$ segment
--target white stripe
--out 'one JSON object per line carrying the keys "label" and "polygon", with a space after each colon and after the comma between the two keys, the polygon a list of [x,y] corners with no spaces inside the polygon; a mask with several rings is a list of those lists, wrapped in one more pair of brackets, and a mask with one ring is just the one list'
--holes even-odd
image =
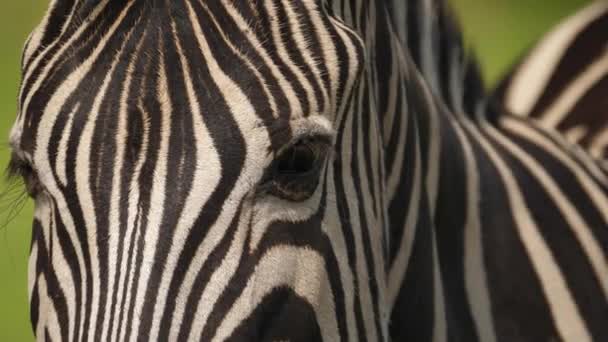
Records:
{"label": "white stripe", "polygon": [[[86,123],[80,135],[80,141],[77,148],[75,167],[75,187],[85,226],[77,228],[86,231],[88,248],[87,254],[89,254],[91,278],[90,280],[92,288],[91,295],[92,301],[89,314],[90,319],[89,323],[91,327],[95,327],[97,323],[97,319],[100,295],[100,286],[99,247],[97,243],[97,239],[99,234],[97,230],[97,219],[96,208],[90,182],[92,180],[91,173],[92,172],[90,159],[92,154],[98,153],[97,149],[93,147],[93,136],[98,117],[105,114],[100,112],[101,105],[106,96],[110,82],[119,58],[115,58],[109,70],[106,75],[102,85],[97,94],[90,112],[90,116],[86,118]],[[87,295],[82,296],[83,313],[85,313],[84,308],[87,301]]]}
{"label": "white stripe", "polygon": [[[425,107],[428,109],[428,128],[429,126],[428,135],[427,166],[425,180],[426,191],[428,198],[430,215],[434,218],[437,203],[437,199],[439,191],[439,174],[441,158],[440,159],[441,150],[441,146],[440,146],[442,138],[440,132],[440,120],[438,112],[439,108],[432,104]],[[426,97],[431,102],[433,98],[428,87],[423,87]]]}
{"label": "white stripe", "polygon": [[[422,164],[420,153],[420,148],[416,146],[416,156],[414,164],[408,167],[414,168],[413,182],[412,180],[413,187],[410,192],[410,199],[405,224],[404,224],[402,237],[391,269],[390,270],[388,279],[388,302],[391,310],[399,294],[408,268],[414,241],[416,237],[418,217],[420,208],[419,206],[422,199],[421,188],[422,178],[421,180]],[[419,138],[416,130],[416,144],[417,146]]]}
{"label": "white stripe", "polygon": [[[230,281],[234,281],[234,276],[245,250],[245,242],[249,228],[250,219],[249,215],[242,215],[237,229],[231,237],[231,243],[229,249],[222,259],[221,263],[215,267],[211,276],[208,281],[200,298],[196,298],[195,318],[188,339],[190,341],[194,341],[200,338],[208,320],[209,316],[223,292],[230,286]],[[190,268],[186,278],[189,279],[196,279],[202,267]],[[192,288],[188,288],[187,292],[180,289],[180,293],[186,293],[190,296]],[[192,316],[192,312],[185,313],[179,312],[180,316],[183,314],[188,317]],[[243,211],[246,212],[250,209],[244,206]],[[195,266],[203,266],[201,263]],[[179,337],[176,335],[169,338],[175,337]]]}
{"label": "white stripe", "polygon": [[[385,115],[393,117],[400,116],[401,120],[398,139],[395,143],[396,144],[395,159],[391,169],[387,171],[387,179],[386,184],[387,194],[386,199],[387,203],[392,202],[395,196],[403,176],[403,161],[406,155],[405,150],[410,120],[415,117],[412,115],[407,115],[409,107],[406,87],[407,79],[405,67],[406,63],[402,49],[398,48],[398,52],[395,57],[400,61],[396,66],[398,71],[392,73],[397,75],[399,83],[394,85],[395,90],[401,93],[401,106],[397,109],[396,102],[391,111]],[[391,130],[394,130],[392,119],[389,127],[385,127],[386,143],[390,142]],[[396,98],[399,94],[391,94]]]}
{"label": "white stripe", "polygon": [[586,26],[605,12],[608,5],[606,1],[596,1],[575,15],[562,22],[559,26],[544,38],[534,49],[530,55],[515,73],[512,81],[505,95],[505,105],[512,112],[519,115],[528,115],[546,87],[547,83],[565,52],[576,37]]}
{"label": "white stripe", "polygon": [[[18,142],[22,132],[25,118],[27,112],[29,108],[29,104],[33,95],[40,87],[45,78],[58,61],[60,57],[64,57],[66,50],[71,47],[72,43],[77,40],[80,36],[89,26],[83,23],[67,42],[63,43],[60,49],[57,50],[51,58],[30,89],[28,94],[23,94],[23,88],[21,88],[19,98],[23,98],[23,95],[27,95],[20,107],[20,114],[16,123],[11,131],[10,138],[10,142]],[[23,84],[31,83],[30,78],[32,75],[33,70],[35,70],[38,64],[43,58],[47,57],[46,53],[59,41],[55,41],[44,51],[38,55],[28,70],[22,78]],[[90,15],[91,19],[85,23],[92,23],[107,5],[110,0],[103,0]],[[90,68],[90,65],[85,68],[82,66],[87,64],[88,60],[79,66],[78,70],[84,70]],[[92,55],[98,54],[98,49],[96,49]],[[110,31],[114,31],[115,28],[110,28]],[[76,70],[72,75],[78,73]],[[107,39],[103,38],[102,43]]]}
{"label": "white stripe", "polygon": [[433,287],[433,311],[434,315],[433,328],[433,342],[443,342],[447,341],[447,321],[445,303],[446,296],[443,290],[443,283],[440,264],[439,261],[436,233],[435,229],[432,229],[432,249]]}
{"label": "white stripe", "polygon": [[[608,187],[608,174],[602,170],[601,165],[598,165],[598,161],[591,158],[591,156],[578,145],[573,144],[565,139],[565,137],[559,132],[553,129],[544,129],[544,133],[552,139],[552,144],[555,144],[553,150],[558,152],[553,152],[554,155],[560,154],[565,156],[559,160],[568,159],[575,160],[583,165],[585,170],[590,174],[583,177],[591,176],[599,183],[603,186]],[[541,128],[539,124],[534,121],[530,121],[525,124],[537,125]],[[566,152],[569,155],[566,157]]]}
{"label": "white stripe", "polygon": [[572,127],[562,132],[565,138],[569,141],[573,143],[580,143],[583,138],[589,133],[589,129],[583,125],[577,125],[579,126]]}
{"label": "white stripe", "polygon": [[[305,90],[307,99],[308,99],[310,106],[310,110],[316,111],[319,108],[315,94],[310,84],[301,70],[300,67],[296,66],[293,61],[292,61],[284,43],[281,32],[281,24],[277,18],[278,16],[276,12],[275,4],[271,1],[265,0],[265,6],[269,16],[272,35],[277,50],[277,54],[287,68],[293,73],[297,80]],[[319,113],[293,113],[292,118],[301,115],[317,114]],[[290,102],[294,101],[292,98]]]}
{"label": "white stripe", "polygon": [[23,65],[26,65],[35,51],[40,47],[41,41],[43,37],[49,22],[50,15],[57,5],[59,1],[55,0],[52,0],[49,5],[49,7],[46,12],[42,20],[36,28],[32,32],[27,41],[27,44],[24,50],[23,55]]}
{"label": "white stripe", "polygon": [[[397,63],[398,56],[396,54],[394,49],[390,50],[391,58],[391,73],[388,80],[388,93],[386,96],[387,102],[386,111],[384,114],[383,131],[384,135],[383,140],[385,147],[390,143],[390,139],[395,119],[398,115],[403,113],[397,111],[397,100],[399,91],[403,89],[399,84],[404,82],[402,76],[401,70],[402,63]],[[401,115],[402,121],[407,121],[405,115]],[[405,96],[403,96],[401,101],[405,101]],[[400,131],[404,133],[406,131]],[[397,145],[401,147],[401,144]],[[387,188],[391,190],[391,187]]]}
{"label": "white stripe", "polygon": [[[374,315],[374,306],[378,311],[379,319],[386,316],[382,313],[388,312],[385,303],[386,288],[385,263],[383,252],[383,238],[384,230],[375,227],[382,227],[382,223],[379,218],[374,216],[372,204],[372,196],[369,191],[370,187],[370,182],[373,182],[373,176],[367,174],[364,146],[371,142],[364,140],[364,130],[370,131],[370,138],[374,140],[370,150],[376,150],[382,148],[381,136],[377,135],[374,139],[374,126],[372,122],[369,127],[363,127],[364,123],[360,116],[356,129],[358,130],[358,142],[355,153],[359,156],[357,166],[360,180],[359,188],[362,197],[359,204],[362,208],[364,214],[363,218],[368,235],[371,253],[368,257],[372,259],[375,274],[371,273],[371,269],[368,270],[370,278],[368,282],[377,284],[378,296],[375,303],[370,299],[369,306],[362,301],[362,305],[370,314]],[[377,331],[373,323],[372,330],[372,339],[369,341],[378,341],[383,336],[377,336]],[[381,324],[382,332],[387,333],[387,324]],[[376,161],[371,156],[367,156],[373,165]],[[365,96],[370,96],[368,91],[368,94],[362,94],[359,99],[363,100]],[[373,322],[373,317],[369,318]],[[362,111],[366,112],[366,108]],[[362,240],[362,247],[364,243]]]}
{"label": "white stripe", "polygon": [[608,146],[608,129],[604,129],[593,137],[590,144],[588,149],[590,154],[595,158],[602,159],[606,158],[605,153]]}
{"label": "white stripe", "polygon": [[[121,191],[121,187],[123,183],[123,171],[125,150],[128,143],[127,119],[128,105],[135,61],[144,40],[141,39],[129,64],[126,77],[124,83],[122,84],[123,90],[120,96],[120,105],[118,115],[117,126],[115,134],[115,149],[112,185],[110,197],[109,224],[109,228],[120,227],[120,206],[123,199]],[[108,304],[105,306],[106,310],[103,322],[101,340],[107,341],[109,337],[112,341],[116,340],[116,336],[120,323],[116,321],[119,315],[117,311],[123,299],[123,288],[127,272],[126,267],[129,236],[125,235],[123,240],[119,241],[119,231],[109,234],[108,243],[107,263],[108,267],[108,282],[106,286],[109,289],[117,288],[116,301],[112,306],[111,300],[111,296],[108,296]],[[110,320],[111,314],[115,314],[112,331],[109,331]],[[128,221],[124,229],[125,234],[129,231]],[[120,277],[115,276],[120,268]],[[117,263],[120,254],[121,264]],[[119,250],[120,242],[123,248]],[[162,93],[159,96],[162,102]]]}
{"label": "white stripe", "polygon": [[[76,309],[77,305],[74,276],[71,267],[68,263],[63,248],[56,248],[51,256],[52,269],[56,276],[57,281],[57,285],[62,293],[64,294],[67,308],[67,312],[63,318],[68,324],[68,336],[74,336]],[[48,240],[52,239],[53,246],[62,246],[57,232],[52,232],[53,229],[57,229],[56,210],[48,199],[37,199],[36,208],[36,215],[49,215],[43,218],[47,221],[40,221],[43,226],[43,231],[45,231],[45,235],[50,235]],[[45,208],[38,212],[39,205]]]}
{"label": "white stripe", "polygon": [[[160,145],[154,170],[150,193],[150,205],[147,213],[142,213],[139,202],[129,201],[129,222],[128,226],[137,231],[134,241],[130,241],[134,244],[133,251],[134,255],[131,265],[122,272],[130,272],[130,283],[127,292],[126,305],[121,308],[125,315],[122,323],[132,323],[131,330],[126,332],[123,325],[120,340],[125,340],[122,334],[129,333],[132,341],[138,337],[141,320],[137,319],[132,322],[127,322],[126,311],[128,305],[133,301],[133,317],[141,317],[142,313],[144,297],[147,293],[150,275],[154,272],[155,251],[159,242],[162,219],[165,207],[165,187],[168,173],[168,143],[170,126],[168,122],[166,109],[168,105],[161,103],[161,129]],[[133,200],[139,200],[141,183],[139,179],[133,175],[129,196],[135,196]],[[147,161],[147,147],[140,155],[136,169],[136,175],[140,175],[145,161]],[[144,138],[141,145],[148,145],[151,127],[147,123],[142,134]],[[141,120],[145,122],[153,114],[145,112],[143,103],[138,103],[138,109],[144,116]],[[138,249],[137,245],[140,238],[140,232],[144,235],[143,239],[144,243],[143,249]],[[136,284],[133,278],[139,269],[139,280]],[[144,214],[147,214],[145,227],[141,227]],[[141,255],[141,264],[136,264],[135,260]],[[137,193],[133,190],[137,188]]]}
{"label": "white stripe", "polygon": [[252,254],[257,251],[260,244],[263,240],[269,228],[276,222],[286,222],[297,223],[304,222],[316,214],[319,209],[321,196],[320,186],[319,189],[309,198],[304,201],[298,202],[283,200],[279,198],[271,196],[266,196],[256,199],[256,204],[254,209],[256,220],[251,222],[250,234],[249,253]]}
{"label": "white stripe", "polygon": [[[302,111],[300,100],[296,95],[294,90],[290,83],[286,79],[284,74],[279,69],[263,46],[251,29],[245,29],[243,34],[246,36],[249,42],[256,50],[264,61],[264,65],[267,66],[277,81],[282,92],[284,93],[288,100],[293,112],[297,113],[301,113]],[[234,4],[226,0],[222,0],[222,3],[228,13],[238,26],[242,28],[248,28],[249,26],[246,21],[241,15],[238,10],[234,8]]]}
{"label": "white stripe", "polygon": [[329,238],[333,252],[334,250],[338,264],[341,283],[344,296],[344,307],[346,314],[345,318],[347,331],[345,335],[348,341],[354,341],[358,339],[358,334],[355,316],[354,295],[355,297],[354,277],[353,273],[348,262],[348,253],[345,238],[341,231],[345,229],[351,229],[347,226],[343,226],[349,221],[340,221],[340,215],[337,207],[336,190],[335,180],[333,176],[335,172],[332,162],[328,164],[328,174],[330,175],[327,179],[327,202],[326,213],[323,222],[323,231]]}
{"label": "white stripe", "polygon": [[[247,132],[248,136],[245,159],[241,174],[221,209],[221,213],[214,224],[210,226],[206,237],[198,247],[194,258],[190,264],[177,297],[169,338],[173,340],[178,337],[179,327],[187,312],[186,303],[198,274],[209,256],[223,238],[237,211],[238,206],[247,192],[251,190],[251,184],[261,178],[267,156],[258,152],[268,150],[269,139],[267,130],[259,128],[259,120],[250,101],[238,86],[223,71],[215,57],[199,25],[192,25],[198,43],[198,47],[213,80],[229,107],[231,115],[236,121],[240,132]],[[206,284],[197,304],[203,311],[193,323],[191,334],[203,331],[213,307],[221,294],[222,284],[227,284],[237,267],[236,261],[242,252],[241,241],[237,240],[236,251],[231,249],[228,264],[224,264],[212,275],[218,282]],[[202,189],[209,189],[209,195],[221,178],[221,165],[218,158],[210,163],[210,155],[219,158],[207,132],[205,143],[196,145],[202,147],[198,154],[198,162],[205,164],[200,166],[206,179],[198,187],[193,185],[197,199],[188,201],[200,202],[196,211],[208,200],[199,201],[201,197],[207,197],[206,193],[201,194]],[[191,78],[185,77],[190,98],[195,96]],[[178,50],[188,76],[187,61],[182,52],[181,42],[178,42]],[[207,113],[200,113],[200,108],[195,108],[194,115],[203,127],[202,116]],[[191,21],[196,23],[194,10],[188,2],[188,13]],[[176,246],[181,246],[184,242],[179,242]],[[167,266],[166,272],[173,269]],[[191,102],[198,107],[198,102]],[[215,175],[211,170],[217,170]]]}
{"label": "white stripe", "polygon": [[[316,61],[313,59],[311,51],[309,49],[312,42],[307,40],[301,29],[300,19],[301,15],[295,12],[291,1],[282,0],[282,2],[286,12],[286,16],[288,20],[292,34],[294,34],[290,38],[290,42],[295,44],[297,48],[300,52],[304,60],[307,65],[302,67],[311,68],[313,76],[321,91],[325,108],[325,113],[318,113],[321,114],[330,114],[331,106],[329,100],[329,95],[320,76],[321,72],[319,69],[319,65],[323,61]],[[316,15],[313,11],[306,14],[310,17],[315,17]],[[313,113],[303,113],[306,115],[315,114]],[[320,103],[322,99],[318,99]]]}
{"label": "white stripe", "polygon": [[453,112],[458,115],[462,115],[464,111],[464,105],[463,101],[464,95],[465,78],[467,63],[461,58],[460,51],[454,51],[450,53],[450,61],[449,78],[448,80],[450,92],[449,94],[451,102],[449,106],[453,107]]}
{"label": "white stripe", "polygon": [[[142,116],[141,120],[143,128],[141,134],[141,149],[135,161],[134,169],[130,178],[128,193],[127,225],[125,228],[125,241],[123,250],[129,252],[128,246],[133,245],[131,264],[127,265],[127,258],[123,259],[121,267],[121,273],[127,275],[126,282],[127,286],[126,295],[122,303],[118,302],[119,312],[124,314],[122,321],[118,321],[119,317],[115,315],[115,331],[120,324],[120,332],[119,341],[126,341],[126,334],[130,334],[134,329],[127,331],[126,325],[130,323],[126,314],[125,309],[130,309],[130,305],[136,305],[132,301],[132,297],[145,294],[136,291],[138,286],[134,278],[140,265],[136,265],[137,258],[142,251],[137,248],[140,235],[143,230],[141,226],[142,218],[143,214],[140,209],[140,179],[143,167],[147,160],[149,144],[150,124],[150,114],[143,110],[143,98],[139,97],[137,107]],[[115,336],[117,332],[113,331],[111,335]],[[134,235],[133,239],[129,238]]]}
{"label": "white stripe", "polygon": [[31,305],[32,299],[38,270],[36,266],[38,259],[38,243],[33,243],[28,260],[28,300]]}
{"label": "white stripe", "polygon": [[424,76],[424,78],[430,87],[432,93],[439,93],[441,88],[438,83],[437,69],[437,61],[436,56],[437,50],[435,45],[437,41],[434,30],[436,28],[437,12],[434,8],[435,4],[433,0],[422,0],[422,2],[419,6],[419,11],[418,15],[421,22],[420,54],[422,55],[419,56],[421,64],[420,68]]}
{"label": "white stripe", "polygon": [[[580,244],[589,260],[597,278],[599,281],[604,292],[605,297],[608,298],[608,256],[604,254],[602,247],[599,245],[599,241],[595,239],[588,224],[585,220],[578,212],[570,200],[561,190],[559,186],[540,164],[518,147],[505,138],[497,135],[497,140],[515,156],[535,177],[543,187],[558,208]],[[583,189],[588,191],[588,193],[594,197],[589,198],[598,206],[598,210],[604,218],[603,226],[608,226],[608,207],[605,196],[602,196],[596,188],[587,182],[583,181]],[[530,136],[532,130],[521,125],[513,124],[514,120],[508,120],[516,130],[520,136]],[[579,175],[579,179],[584,178]],[[540,140],[537,136],[537,141]]]}
{"label": "white stripe", "polygon": [[[63,318],[68,322],[68,336],[73,336],[75,327],[76,303],[76,299],[75,284],[71,268],[67,261],[66,257],[57,233],[54,229],[57,229],[57,223],[55,217],[55,209],[52,203],[47,196],[43,195],[36,199],[35,214],[35,218],[41,224],[47,251],[49,251],[48,247],[52,244],[56,247],[50,256],[51,268],[57,278],[57,284],[60,292],[64,294],[67,308],[67,312]],[[35,267],[32,271],[36,272],[38,271]],[[32,280],[38,275],[34,274]]]}
{"label": "white stripe", "polygon": [[403,45],[407,45],[407,27],[406,23],[408,22],[407,15],[407,1],[392,1],[392,10],[390,14],[393,16],[394,22],[396,27],[396,31]]}
{"label": "white stripe", "polygon": [[[507,194],[513,219],[522,242],[542,287],[558,331],[562,339],[568,341],[590,341],[591,339],[562,273],[547,244],[544,240],[535,221],[525,204],[525,199],[519,188],[517,181],[511,170],[485,138],[481,136],[479,132],[472,130],[478,141],[498,171],[504,185],[504,189]],[[489,123],[482,124],[494,136],[499,135]]]}
{"label": "white stripe", "polygon": [[[370,334],[375,333],[375,326],[370,312],[372,307],[369,289],[369,274],[366,266],[361,235],[361,226],[359,220],[360,207],[357,201],[357,195],[354,191],[355,187],[350,167],[353,155],[351,146],[353,130],[353,116],[358,115],[354,110],[350,110],[345,119],[344,133],[342,137],[342,151],[337,152],[342,155],[342,177],[347,206],[349,211],[350,217],[341,219],[351,223],[351,230],[354,236],[355,274],[359,286],[357,290],[360,300],[360,304],[363,308],[363,319],[368,340],[373,340]],[[361,94],[354,98],[361,101]],[[354,109],[355,104],[351,102],[351,109]],[[362,91],[363,87],[358,88]]]}
{"label": "white stripe", "polygon": [[[154,308],[154,312],[150,336],[151,341],[157,340],[160,326],[160,322],[168,296],[174,296],[178,298],[173,317],[181,319],[181,314],[185,309],[186,301],[182,292],[169,294],[169,286],[174,274],[179,256],[193,225],[204,205],[217,186],[222,169],[209,132],[202,118],[202,109],[197,99],[189,66],[183,51],[182,45],[177,36],[175,23],[172,23],[173,36],[175,41],[183,73],[187,97],[192,115],[194,139],[191,145],[196,147],[196,165],[190,189],[172,237],[166,237],[171,239],[171,247],[165,263]],[[153,260],[157,241],[160,237],[160,217],[148,220],[152,224],[157,224],[151,229],[147,229],[147,241],[153,241],[144,253],[144,260]],[[152,270],[146,270],[140,278],[138,294],[145,290]],[[173,321],[168,340],[176,340],[177,336],[175,329],[180,326]],[[136,312],[141,312],[144,297],[142,293],[137,297]],[[184,279],[184,286],[194,280],[188,277]],[[139,323],[134,326],[134,331],[138,331]],[[132,337],[132,342],[138,338],[135,333]],[[163,190],[159,188],[159,197]],[[169,110],[168,106],[162,110]]]}
{"label": "white stripe", "polygon": [[[57,89],[47,104],[40,119],[42,123],[39,127],[34,157],[41,183],[44,184],[46,189],[53,198],[59,208],[67,208],[67,204],[60,189],[54,180],[53,173],[53,169],[48,158],[49,154],[48,150],[53,124],[56,120],[59,113],[58,108],[61,108],[71,94],[72,90],[77,88],[83,77],[87,75],[93,63],[97,58],[107,42],[109,37],[113,34],[120,21],[119,19],[110,29],[90,56],[69,75]],[[83,290],[87,288],[88,282],[84,268],[82,249],[71,214],[65,210],[58,210],[64,223],[74,249],[82,278],[81,285]],[[80,330],[82,335],[84,321],[85,320],[80,320]],[[84,313],[85,299],[81,303],[81,309]],[[71,320],[70,324],[75,323]],[[81,335],[77,339],[81,339]]]}
{"label": "white stripe", "polygon": [[608,52],[601,56],[593,63],[588,66],[585,70],[580,71],[578,77],[569,84],[546,111],[541,114],[541,121],[543,125],[556,126],[573,108],[582,96],[608,73]]}
{"label": "white stripe", "polygon": [[304,6],[306,6],[307,10],[316,14],[309,16],[319,39],[320,47],[326,66],[330,83],[331,91],[330,97],[331,103],[331,107],[327,109],[327,114],[331,116],[335,115],[337,95],[339,76],[339,66],[341,61],[338,60],[337,52],[331,35],[321,18],[323,14],[319,14],[320,10],[312,7],[312,2],[303,1]]}
{"label": "white stripe", "polygon": [[68,182],[67,177],[67,152],[69,139],[72,134],[73,121],[75,113],[80,109],[80,103],[77,103],[69,114],[67,122],[62,131],[62,133],[58,147],[57,156],[55,165],[57,177],[62,185],[66,186]]}
{"label": "white stripe", "polygon": [[52,298],[49,294],[45,277],[41,274],[38,278],[37,285],[38,283],[38,296],[40,300],[39,307],[38,306],[39,312],[38,323],[35,331],[37,339],[41,340],[45,340],[46,332],[47,330],[52,341],[61,341],[61,336],[59,328],[60,326],[57,314],[56,309],[53,305]]}
{"label": "white stripe", "polygon": [[[334,122],[338,123],[342,121],[343,116],[351,104],[347,101],[356,89],[354,89],[354,85],[359,76],[357,71],[364,66],[359,64],[356,45],[358,43],[362,45],[364,43],[360,40],[354,41],[349,37],[355,37],[360,39],[356,33],[339,21],[330,17],[330,21],[335,25],[336,31],[341,41],[345,44],[346,48],[349,74],[344,88],[345,91],[341,105],[338,109],[338,112],[335,118]],[[334,126],[338,128],[338,125]]]}
{"label": "white stripe", "polygon": [[226,341],[238,326],[242,322],[258,307],[264,297],[274,289],[284,286],[288,286],[299,296],[305,299],[314,309],[316,321],[319,325],[321,332],[324,341],[339,341],[340,337],[335,316],[335,311],[333,293],[329,285],[329,278],[323,256],[314,251],[308,249],[289,246],[277,246],[268,251],[257,264],[254,274],[250,277],[247,285],[226,315],[211,341],[215,342]]}
{"label": "white stripe", "polygon": [[[268,99],[272,114],[276,119],[279,113],[277,107],[276,100],[272,95],[264,78],[256,66],[252,63],[251,58],[243,54],[239,48],[235,47],[229,38],[228,38],[223,30],[222,25],[217,20],[213,12],[209,10],[206,4],[202,3],[199,5],[203,6],[218,31],[220,36],[224,41],[227,46],[229,46],[233,53],[238,56],[239,61],[246,65],[246,70],[253,73],[261,86],[264,93],[264,98]],[[241,26],[243,31],[247,31],[246,35],[251,35],[251,29],[245,23],[236,22],[245,26]],[[277,67],[272,62],[267,62],[265,66]],[[258,49],[255,51],[264,57],[268,58],[259,50],[263,49]],[[285,82],[285,81],[282,77],[276,81],[280,83]],[[281,88],[285,91],[292,90],[289,85],[287,88]],[[197,25],[198,21],[196,19],[192,24]],[[230,11],[227,7],[226,11]]]}
{"label": "white stripe", "polygon": [[467,177],[466,181],[467,205],[466,218],[464,234],[464,274],[467,297],[477,332],[481,341],[490,342],[496,341],[495,329],[492,317],[491,303],[484,259],[484,247],[482,239],[482,229],[480,219],[480,182],[478,165],[471,144],[459,125],[453,124],[454,131],[458,138],[463,151]]}

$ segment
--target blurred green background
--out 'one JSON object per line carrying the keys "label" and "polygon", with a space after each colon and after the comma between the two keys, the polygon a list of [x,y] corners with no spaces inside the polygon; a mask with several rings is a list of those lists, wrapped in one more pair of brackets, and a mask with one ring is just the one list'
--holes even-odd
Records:
{"label": "blurred green background", "polygon": [[[467,42],[475,51],[479,57],[487,80],[490,84],[498,80],[501,74],[544,32],[560,19],[589,1],[585,0],[451,0],[463,24]],[[10,221],[8,225],[2,224],[7,220],[10,201],[2,199],[0,205],[3,211],[0,215],[0,274],[0,342],[11,341],[29,341],[33,339],[29,323],[27,292],[27,258],[30,234],[30,223],[32,215],[32,206],[29,202],[18,216]],[[22,0],[16,1],[2,0],[0,7],[0,78],[0,167],[6,165],[9,155],[7,137],[16,109],[16,97],[19,79],[19,58],[22,44],[30,31],[41,17],[47,2],[42,0]]]}

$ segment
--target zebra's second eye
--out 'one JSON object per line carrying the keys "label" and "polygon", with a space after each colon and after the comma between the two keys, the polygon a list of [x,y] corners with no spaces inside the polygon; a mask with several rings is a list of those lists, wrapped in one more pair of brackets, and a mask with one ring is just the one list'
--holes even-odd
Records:
{"label": "zebra's second eye", "polygon": [[328,140],[323,137],[313,137],[298,140],[280,153],[271,168],[264,185],[265,190],[269,193],[284,199],[295,201],[301,201],[310,197],[318,186],[320,175],[330,150],[330,144]]}
{"label": "zebra's second eye", "polygon": [[8,167],[9,176],[13,177],[21,177],[25,185],[26,190],[28,194],[31,198],[35,198],[40,192],[42,188],[38,179],[37,174],[33,167],[28,163],[17,157],[13,155]]}

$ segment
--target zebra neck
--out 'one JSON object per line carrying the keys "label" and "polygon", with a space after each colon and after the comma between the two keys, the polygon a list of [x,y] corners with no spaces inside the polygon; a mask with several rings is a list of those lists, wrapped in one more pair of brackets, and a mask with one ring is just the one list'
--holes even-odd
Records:
{"label": "zebra neck", "polygon": [[384,41],[378,37],[378,33],[388,29],[390,34],[399,38],[433,92],[439,95],[452,110],[465,113],[473,113],[480,100],[487,97],[477,61],[465,45],[460,28],[451,9],[445,0],[402,0],[380,1],[365,0],[357,1],[327,0],[328,7],[363,36],[368,48],[373,50],[375,44]]}

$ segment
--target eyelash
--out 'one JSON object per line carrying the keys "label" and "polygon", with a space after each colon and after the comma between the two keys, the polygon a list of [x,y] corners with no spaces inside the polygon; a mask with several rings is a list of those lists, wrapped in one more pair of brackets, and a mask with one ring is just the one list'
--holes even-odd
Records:
{"label": "eyelash", "polygon": [[[326,136],[313,136],[297,140],[279,154],[269,169],[260,186],[260,191],[272,194],[282,198],[297,201],[303,200],[311,196],[318,184],[320,171],[328,158],[331,150],[331,142]],[[30,197],[35,198],[42,189],[35,170],[30,163],[17,156],[13,155],[7,169],[8,179],[14,179],[21,178]]]}
{"label": "eyelash", "polygon": [[27,162],[20,158],[13,155],[11,160],[8,165],[7,172],[9,180],[12,179],[22,179],[25,185],[26,190],[30,197],[35,198],[39,193],[41,189],[35,169]]}
{"label": "eyelash", "polygon": [[270,167],[261,184],[260,191],[288,200],[297,201],[305,200],[311,196],[319,183],[320,173],[331,151],[331,145],[329,140],[323,136],[315,136],[297,140],[287,148],[280,152],[275,160]]}

